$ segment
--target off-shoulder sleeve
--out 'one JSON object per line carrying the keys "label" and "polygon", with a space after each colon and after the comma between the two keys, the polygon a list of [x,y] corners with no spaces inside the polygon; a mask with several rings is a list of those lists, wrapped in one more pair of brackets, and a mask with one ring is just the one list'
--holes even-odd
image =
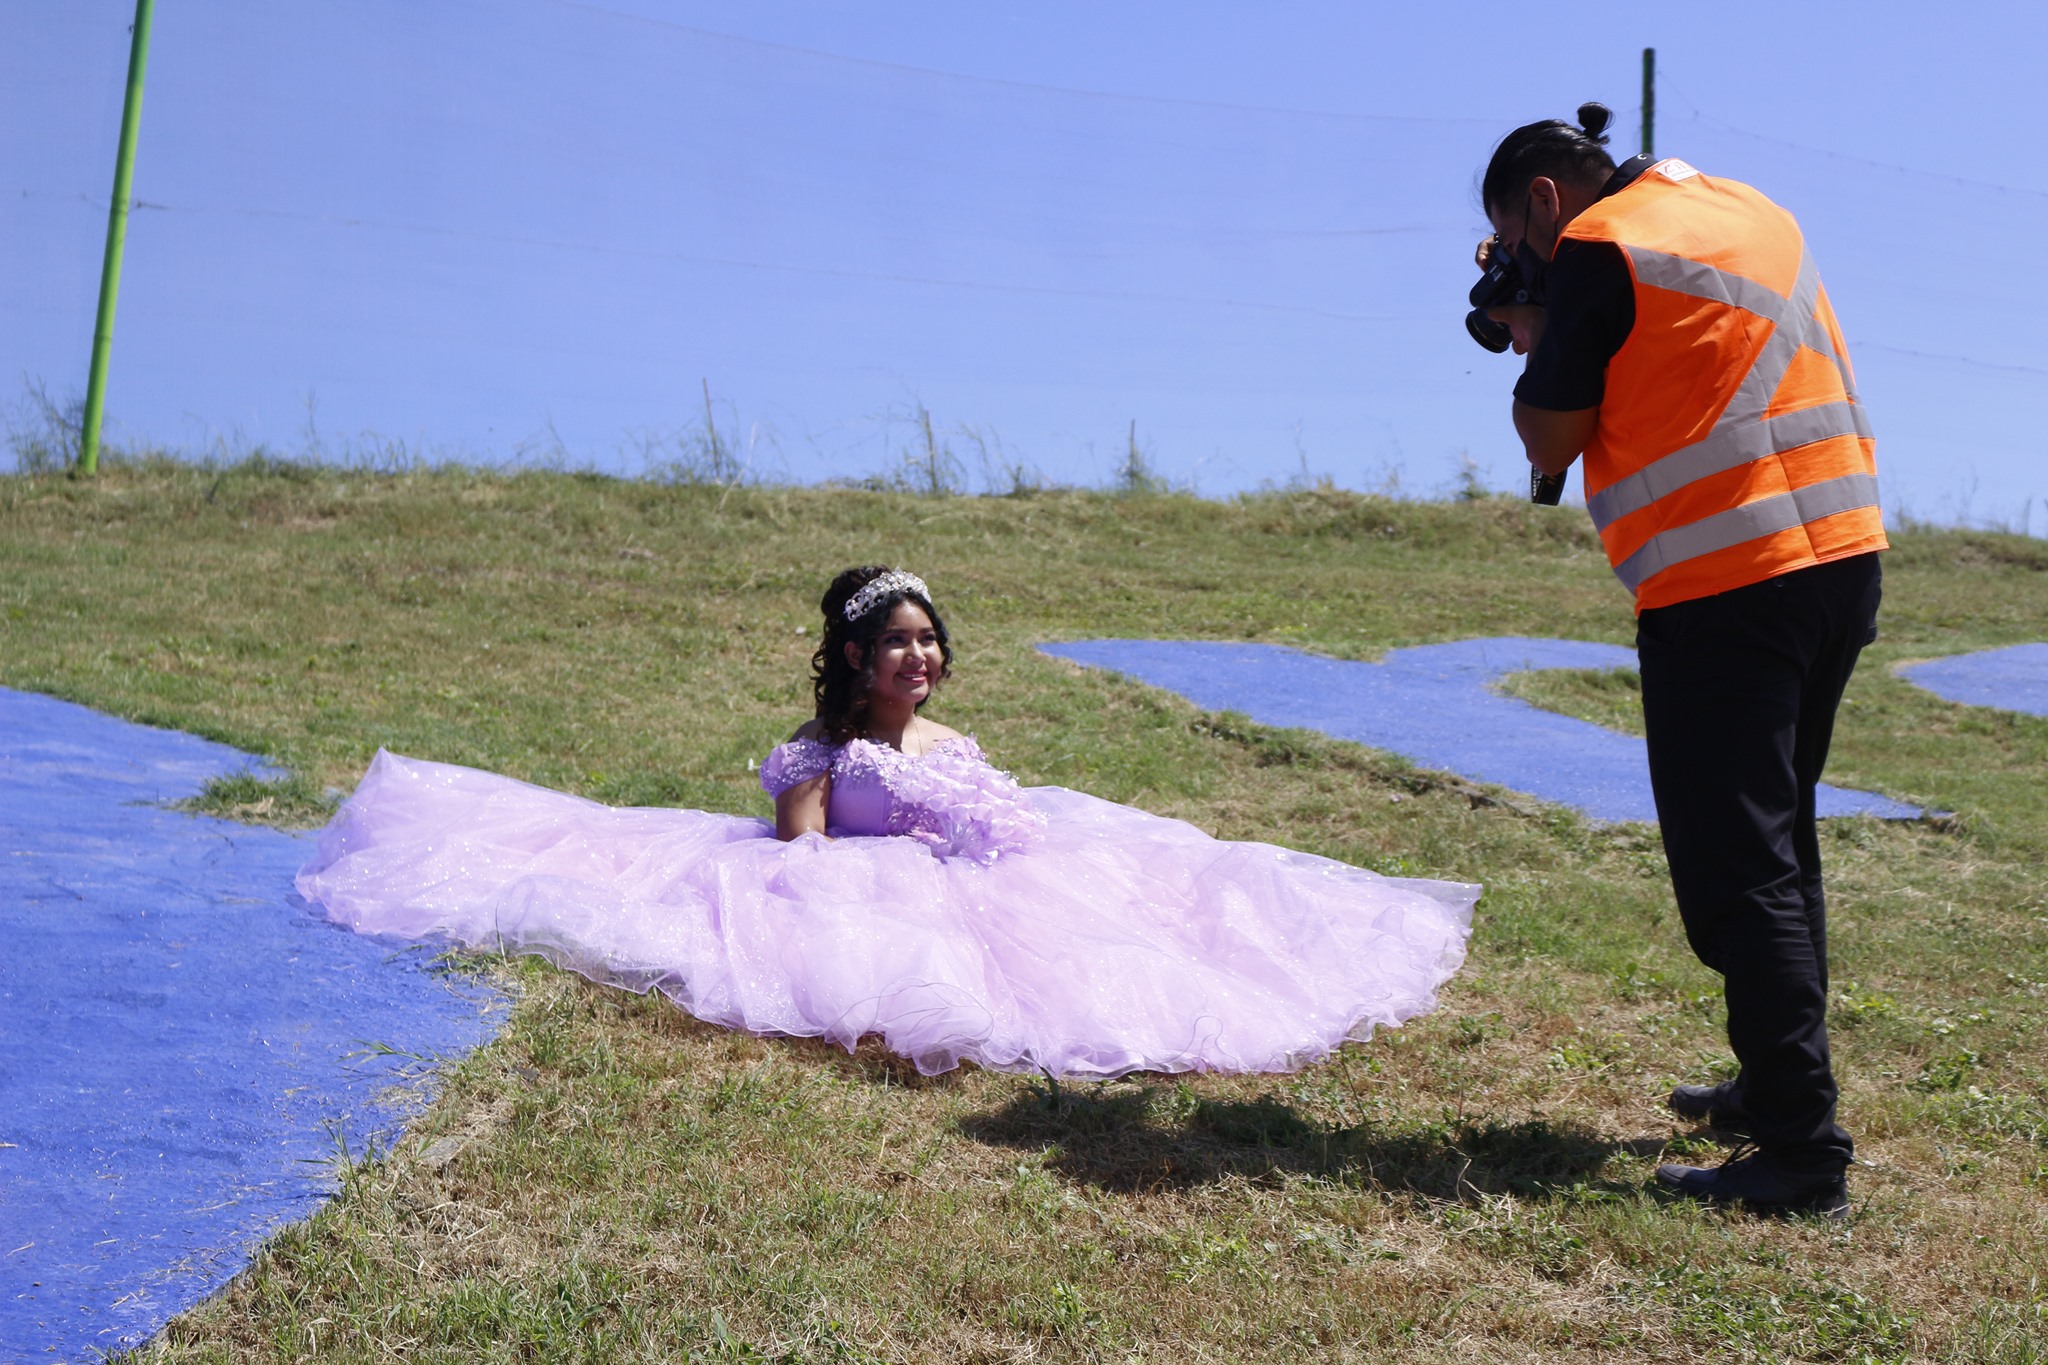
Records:
{"label": "off-shoulder sleeve", "polygon": [[787,789],[828,772],[837,751],[835,746],[808,738],[798,738],[773,748],[759,769],[762,788],[772,797],[778,796]]}

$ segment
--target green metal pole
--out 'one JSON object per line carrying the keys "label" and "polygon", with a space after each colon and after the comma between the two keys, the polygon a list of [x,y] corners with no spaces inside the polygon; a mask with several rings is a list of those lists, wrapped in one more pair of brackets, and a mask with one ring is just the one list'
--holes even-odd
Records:
{"label": "green metal pole", "polygon": [[1643,154],[1654,156],[1655,90],[1655,48],[1644,48],[1642,56],[1642,114],[1641,149]]}
{"label": "green metal pole", "polygon": [[137,0],[110,212],[77,467],[78,474],[89,476],[96,473],[105,384],[131,194],[132,168],[139,124],[149,39],[153,0]]}

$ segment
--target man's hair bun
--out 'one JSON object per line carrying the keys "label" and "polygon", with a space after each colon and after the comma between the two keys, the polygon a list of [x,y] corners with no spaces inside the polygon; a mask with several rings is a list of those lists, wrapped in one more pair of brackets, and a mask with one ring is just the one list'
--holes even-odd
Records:
{"label": "man's hair bun", "polygon": [[1552,177],[1598,188],[1616,168],[1604,147],[1613,113],[1603,104],[1591,101],[1578,107],[1578,127],[1553,117],[1516,128],[1496,146],[1481,182],[1481,201],[1489,213],[1498,208],[1520,206],[1525,189],[1538,177]]}

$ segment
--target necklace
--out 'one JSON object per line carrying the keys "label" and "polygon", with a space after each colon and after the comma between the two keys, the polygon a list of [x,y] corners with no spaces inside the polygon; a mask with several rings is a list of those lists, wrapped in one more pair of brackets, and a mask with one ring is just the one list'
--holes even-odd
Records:
{"label": "necklace", "polygon": [[863,726],[859,732],[859,737],[909,756],[917,756],[923,752],[922,748],[913,751],[911,744],[920,727],[921,717],[914,713],[894,743],[880,738],[870,726]]}

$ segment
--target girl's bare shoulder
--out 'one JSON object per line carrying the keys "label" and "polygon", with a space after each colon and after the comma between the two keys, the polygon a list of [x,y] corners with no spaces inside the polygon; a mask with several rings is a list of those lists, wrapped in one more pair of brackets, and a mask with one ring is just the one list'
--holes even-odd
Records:
{"label": "girl's bare shoulder", "polygon": [[931,744],[942,740],[967,738],[961,732],[940,723],[921,718],[918,722],[919,734],[925,739],[927,747]]}

